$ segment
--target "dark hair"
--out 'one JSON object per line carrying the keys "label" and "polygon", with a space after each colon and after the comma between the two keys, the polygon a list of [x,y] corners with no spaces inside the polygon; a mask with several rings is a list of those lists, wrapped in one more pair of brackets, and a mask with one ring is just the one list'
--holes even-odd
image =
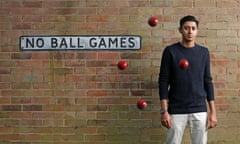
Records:
{"label": "dark hair", "polygon": [[180,19],[180,27],[182,27],[183,26],[185,22],[190,21],[192,21],[196,23],[196,24],[198,28],[199,22],[194,16],[189,15],[187,16],[186,16]]}

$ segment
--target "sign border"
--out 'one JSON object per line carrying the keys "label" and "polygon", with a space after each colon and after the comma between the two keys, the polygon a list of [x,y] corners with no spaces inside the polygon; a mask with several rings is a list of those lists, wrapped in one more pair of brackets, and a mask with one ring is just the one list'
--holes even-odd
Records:
{"label": "sign border", "polygon": [[[129,50],[134,51],[141,50],[142,46],[142,37],[139,35],[23,35],[19,37],[19,49],[22,51],[78,51],[76,50],[81,51],[85,51],[83,50],[92,51],[122,51]],[[130,36],[135,37],[139,37],[140,40],[139,49],[130,49],[132,48],[120,49],[107,48],[105,49],[101,48],[97,49],[90,48],[78,49],[59,48],[60,49],[39,49],[41,48],[37,49],[25,49],[21,47],[21,39],[24,37],[132,37]]]}

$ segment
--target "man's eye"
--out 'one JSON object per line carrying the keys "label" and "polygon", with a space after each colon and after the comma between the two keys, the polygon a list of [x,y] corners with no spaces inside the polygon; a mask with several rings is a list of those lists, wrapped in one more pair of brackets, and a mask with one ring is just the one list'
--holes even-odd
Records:
{"label": "man's eye", "polygon": [[193,30],[193,31],[197,29],[194,27],[184,27],[185,30]]}

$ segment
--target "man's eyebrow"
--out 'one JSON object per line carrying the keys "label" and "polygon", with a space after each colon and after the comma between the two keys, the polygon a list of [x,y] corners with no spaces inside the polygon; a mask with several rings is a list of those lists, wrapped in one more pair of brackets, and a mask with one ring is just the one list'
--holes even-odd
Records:
{"label": "man's eyebrow", "polygon": [[185,26],[182,27],[196,27],[198,26],[194,26],[185,25]]}

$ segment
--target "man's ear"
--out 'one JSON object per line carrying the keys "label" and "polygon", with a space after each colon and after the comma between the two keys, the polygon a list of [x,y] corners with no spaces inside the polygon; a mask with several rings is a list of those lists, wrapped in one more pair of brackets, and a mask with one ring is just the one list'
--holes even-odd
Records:
{"label": "man's ear", "polygon": [[183,34],[182,33],[182,30],[180,26],[178,29],[179,33]]}

